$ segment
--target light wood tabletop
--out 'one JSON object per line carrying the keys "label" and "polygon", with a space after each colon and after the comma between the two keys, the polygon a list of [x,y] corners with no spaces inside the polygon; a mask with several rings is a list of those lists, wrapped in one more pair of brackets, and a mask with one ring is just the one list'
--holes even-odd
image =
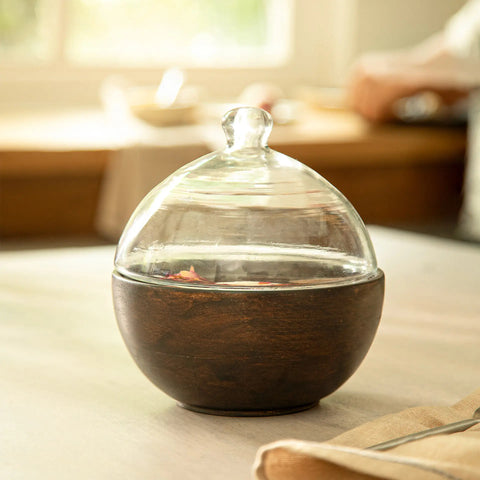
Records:
{"label": "light wood tabletop", "polygon": [[479,246],[373,227],[371,232],[380,265],[386,276],[386,294],[383,317],[374,343],[364,362],[349,381],[311,410],[286,416],[257,418],[234,418],[204,415],[185,410],[151,384],[138,370],[122,342],[114,318],[110,290],[110,278],[114,249],[110,246],[10,252],[0,253],[0,479],[129,479],[230,479],[249,479],[256,450],[263,444],[284,438],[323,441],[374,418],[416,405],[445,405],[454,403],[480,386],[480,250]]}

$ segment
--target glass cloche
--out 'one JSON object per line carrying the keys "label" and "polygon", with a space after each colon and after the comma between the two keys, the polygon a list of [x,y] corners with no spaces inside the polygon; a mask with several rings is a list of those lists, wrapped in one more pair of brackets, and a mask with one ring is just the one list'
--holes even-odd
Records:
{"label": "glass cloche", "polygon": [[371,242],[362,220],[345,197],[316,172],[297,161],[268,148],[266,141],[272,125],[271,117],[263,110],[243,107],[227,112],[222,125],[227,137],[227,148],[202,157],[183,167],[151,191],[134,212],[119,242],[112,279],[113,302],[118,325],[127,347],[142,372],[165,393],[176,400],[180,406],[199,412],[222,415],[269,415],[290,413],[313,407],[319,400],[341,386],[357,369],[372,343],[381,315],[384,291],[384,274],[377,266]]}
{"label": "glass cloche", "polygon": [[267,147],[267,139],[272,127],[272,119],[267,112],[257,108],[240,107],[226,113],[222,122],[227,142],[226,148],[204,156],[182,167],[152,190],[137,207],[126,227],[118,245],[115,260],[116,271],[122,276],[145,283],[188,288],[212,288],[226,290],[319,288],[363,281],[376,275],[377,263],[370,238],[362,220],[348,200],[317,172],[299,162]]}

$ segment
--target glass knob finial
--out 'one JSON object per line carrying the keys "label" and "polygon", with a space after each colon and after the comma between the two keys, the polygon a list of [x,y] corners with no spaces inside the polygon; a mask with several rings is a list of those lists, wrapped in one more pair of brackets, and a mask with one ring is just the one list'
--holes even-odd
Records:
{"label": "glass knob finial", "polygon": [[268,137],[271,131],[273,122],[270,114],[262,109],[253,107],[238,107],[227,112],[223,118],[222,124],[226,137],[228,147],[235,149],[258,147],[266,147]]}

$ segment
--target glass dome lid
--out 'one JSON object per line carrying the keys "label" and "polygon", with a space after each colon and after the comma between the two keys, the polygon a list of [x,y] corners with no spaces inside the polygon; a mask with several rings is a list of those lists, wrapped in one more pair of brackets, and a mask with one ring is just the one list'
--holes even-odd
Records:
{"label": "glass dome lid", "polygon": [[182,167],[154,188],[140,203],[127,224],[120,239],[115,256],[115,269],[119,274],[136,281],[173,287],[190,288],[213,288],[225,290],[322,288],[364,281],[377,274],[377,264],[371,240],[361,218],[347,199],[318,173],[298,161],[269,148],[266,142],[272,127],[272,119],[268,113],[258,108],[241,107],[225,113],[222,125],[227,139],[227,148],[206,155]]}

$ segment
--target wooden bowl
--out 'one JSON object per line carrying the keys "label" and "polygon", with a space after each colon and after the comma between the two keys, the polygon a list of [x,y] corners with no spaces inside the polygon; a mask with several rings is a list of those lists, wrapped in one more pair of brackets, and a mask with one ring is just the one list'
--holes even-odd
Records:
{"label": "wooden bowl", "polygon": [[190,124],[194,123],[197,109],[197,105],[177,105],[170,107],[162,107],[153,103],[151,104],[130,105],[130,109],[134,116],[153,126],[158,127],[173,126]]}
{"label": "wooden bowl", "polygon": [[336,390],[354,373],[365,356],[374,338],[381,314],[384,294],[384,274],[380,269],[375,277],[353,284],[320,288],[239,291],[204,288],[172,287],[144,283],[126,278],[117,273],[113,273],[113,295],[116,318],[125,343],[138,366],[151,381],[185,408],[206,413],[240,416],[255,416],[281,414],[304,410],[316,405],[320,399]]}

